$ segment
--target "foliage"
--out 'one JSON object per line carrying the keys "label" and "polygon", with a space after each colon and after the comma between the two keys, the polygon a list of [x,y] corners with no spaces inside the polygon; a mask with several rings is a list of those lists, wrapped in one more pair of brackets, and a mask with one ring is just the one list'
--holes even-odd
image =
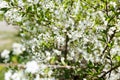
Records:
{"label": "foliage", "polygon": [[[18,48],[13,46],[13,50],[9,54],[9,58],[4,57],[5,58],[4,62],[10,62],[12,63],[23,64],[19,66],[10,67],[6,75],[11,75],[4,79],[8,80],[11,79],[13,80],[17,78],[17,80],[42,80],[40,79],[47,80],[103,80],[115,80],[120,79],[119,75],[120,73],[120,67],[119,69],[120,63],[120,40],[119,36],[120,32],[120,17],[119,13],[120,13],[119,7],[120,1],[118,0],[62,0],[2,0],[2,2],[7,5],[0,8],[1,12],[2,10],[4,14],[4,19],[9,23],[15,25],[19,25],[21,29],[20,34],[22,38],[21,43],[23,44],[17,44]],[[18,75],[20,76],[15,76]]]}

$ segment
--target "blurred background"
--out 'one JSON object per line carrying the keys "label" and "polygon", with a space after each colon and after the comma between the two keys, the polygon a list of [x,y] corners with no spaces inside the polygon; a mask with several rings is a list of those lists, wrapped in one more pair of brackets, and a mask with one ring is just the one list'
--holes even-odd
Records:
{"label": "blurred background", "polygon": [[[1,20],[0,21],[0,54],[3,50],[8,49],[6,50],[11,50],[12,49],[12,45],[14,42],[18,42],[19,40],[18,31],[18,27],[17,26],[13,26],[6,23],[5,21]],[[6,69],[4,63],[3,65],[2,61],[0,61],[0,80],[4,80],[4,74]]]}

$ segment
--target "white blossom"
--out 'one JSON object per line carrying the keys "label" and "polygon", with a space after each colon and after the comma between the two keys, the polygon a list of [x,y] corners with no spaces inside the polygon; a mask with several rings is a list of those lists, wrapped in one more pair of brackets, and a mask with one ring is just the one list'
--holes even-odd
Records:
{"label": "white blossom", "polygon": [[85,78],[83,78],[83,80],[88,80]]}
{"label": "white blossom", "polygon": [[1,57],[4,58],[9,58],[10,51],[5,49],[1,54]]}
{"label": "white blossom", "polygon": [[110,75],[110,78],[108,73],[106,77],[107,77],[107,80],[119,80],[120,78],[120,73],[115,73],[113,70]]}
{"label": "white blossom", "polygon": [[27,61],[26,68],[26,72],[34,74],[38,72],[39,70],[39,66],[37,62],[35,61],[29,61],[28,63]]}
{"label": "white blossom", "polygon": [[115,32],[111,31],[113,30],[109,30],[108,34],[111,35]]}
{"label": "white blossom", "polygon": [[3,1],[0,1],[0,8],[9,7],[7,2]]}
{"label": "white blossom", "polygon": [[34,1],[32,0],[27,0],[27,1],[32,3]]}
{"label": "white blossom", "polygon": [[11,77],[12,80],[21,80],[21,78],[20,74],[16,72],[17,73],[14,73]]}
{"label": "white blossom", "polygon": [[108,32],[109,35],[112,35],[113,34],[115,29],[117,29],[115,27],[111,27]]}
{"label": "white blossom", "polygon": [[44,76],[45,75],[47,74],[43,71],[47,68],[47,65],[46,65],[42,63],[38,66],[40,66],[40,70],[39,73]]}
{"label": "white blossom", "polygon": [[54,78],[40,78],[40,80],[57,80]]}
{"label": "white blossom", "polygon": [[5,80],[11,80],[12,72],[12,70],[10,70],[6,72],[5,75]]}
{"label": "white blossom", "polygon": [[110,1],[110,5],[111,5],[115,8],[117,4],[115,3],[117,2]]}
{"label": "white blossom", "polygon": [[109,21],[104,21],[104,25],[107,26],[108,22]]}
{"label": "white blossom", "polygon": [[51,70],[49,70],[48,74],[49,78],[53,73],[53,71]]}
{"label": "white blossom", "polygon": [[52,54],[48,51],[45,51],[46,55],[49,56]]}
{"label": "white blossom", "polygon": [[56,49],[54,49],[53,52],[58,55],[61,55],[61,51],[60,51]]}
{"label": "white blossom", "polygon": [[[13,44],[13,54],[20,58],[20,61],[22,58],[23,64],[27,61],[23,59],[25,58],[23,57],[25,56],[21,55],[24,51],[29,53],[24,57],[26,58],[27,57],[28,62],[26,63],[25,67],[25,71],[21,72],[20,69],[13,71],[5,73],[5,80],[30,80],[25,77],[26,75],[28,78],[33,77],[32,79],[35,80],[56,80],[50,76],[55,72],[52,71],[58,71],[53,69],[50,65],[53,64],[53,66],[56,65],[55,68],[56,69],[58,65],[67,67],[66,66],[66,65],[73,66],[81,66],[80,68],[84,67],[84,68],[88,69],[87,72],[93,70],[93,72],[97,73],[96,69],[93,68],[89,70],[88,65],[90,61],[94,66],[99,68],[96,63],[100,63],[101,65],[99,70],[101,71],[99,72],[107,71],[111,68],[109,64],[110,60],[105,57],[104,59],[99,57],[102,55],[105,48],[107,50],[104,52],[105,56],[109,57],[109,56],[107,56],[106,52],[110,53],[110,59],[111,59],[113,65],[117,63],[116,56],[119,56],[120,50],[120,37],[115,36],[119,34],[120,28],[120,19],[119,21],[120,16],[119,14],[115,14],[115,13],[119,13],[117,1],[109,1],[108,0],[107,5],[102,1],[97,1],[93,0],[89,1],[72,0],[74,1],[66,0],[26,0],[25,2],[22,0],[17,0],[17,5],[13,5],[9,4],[12,6],[5,14],[5,19],[11,24],[16,24],[16,23],[22,27],[21,30],[23,39],[22,42],[24,42],[25,47],[22,44],[16,43]],[[115,80],[119,79],[119,74],[113,72],[115,71],[111,71],[111,78],[107,74],[106,79],[107,80]],[[110,43],[114,43],[112,47],[107,46],[107,49],[106,48],[107,43],[108,44],[110,36],[114,33],[115,29],[117,33],[113,36],[113,38],[110,42]],[[1,53],[1,57],[4,58],[9,58],[9,56],[10,52],[6,50]],[[1,2],[0,0],[0,8],[4,7],[8,7],[8,4],[3,1]],[[66,57],[67,61],[72,61],[69,63],[65,61],[64,53],[66,46],[67,48],[67,53]],[[83,80],[87,80],[87,78],[92,77],[95,77],[91,75],[87,76],[89,77],[83,79]],[[108,25],[114,25],[107,30],[106,32],[106,28],[110,26]],[[68,40],[66,40],[66,39],[66,34],[67,32]],[[35,75],[28,76],[29,73],[33,74]],[[105,66],[103,70],[101,70],[102,66]],[[105,10],[103,6],[107,6]],[[14,0],[10,1],[14,3]],[[41,78],[42,75],[45,78]],[[59,56],[59,61],[57,56]],[[114,17],[112,20],[112,16]],[[79,65],[76,64],[80,63]],[[59,74],[59,69],[58,72]]]}
{"label": "white blossom", "polygon": [[16,18],[16,20],[17,22],[21,22],[22,20],[22,16],[20,16]]}
{"label": "white blossom", "polygon": [[23,7],[25,4],[24,5],[23,0],[18,0],[18,5],[19,7]]}
{"label": "white blossom", "polygon": [[37,74],[34,80],[40,80],[40,76],[41,75]]}
{"label": "white blossom", "polygon": [[14,43],[13,46],[13,53],[14,55],[18,55],[22,54],[23,51],[25,51],[25,47],[23,45],[18,43]]}

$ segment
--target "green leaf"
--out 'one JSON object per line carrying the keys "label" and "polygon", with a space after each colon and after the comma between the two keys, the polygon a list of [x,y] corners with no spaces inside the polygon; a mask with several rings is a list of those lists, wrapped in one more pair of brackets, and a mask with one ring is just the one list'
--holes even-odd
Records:
{"label": "green leaf", "polygon": [[2,21],[4,17],[4,15],[2,14],[0,14],[0,21]]}
{"label": "green leaf", "polygon": [[90,60],[88,63],[88,67],[91,68],[95,67],[94,66],[94,65]]}
{"label": "green leaf", "polygon": [[111,47],[111,44],[110,43],[106,44],[109,46],[107,47]]}
{"label": "green leaf", "polygon": [[50,59],[50,64],[54,64],[56,60],[56,57],[55,56]]}
{"label": "green leaf", "polygon": [[23,0],[21,1],[26,2],[28,0]]}
{"label": "green leaf", "polygon": [[3,8],[0,8],[0,11],[4,11],[5,14],[10,8],[5,8],[7,7]]}
{"label": "green leaf", "polygon": [[5,0],[3,1],[9,2],[12,0]]}
{"label": "green leaf", "polygon": [[116,32],[115,36],[118,37],[120,37],[120,32]]}
{"label": "green leaf", "polygon": [[116,59],[119,63],[120,60],[120,56],[116,56]]}
{"label": "green leaf", "polygon": [[44,71],[47,75],[50,69],[49,68],[45,68]]}
{"label": "green leaf", "polygon": [[29,6],[26,11],[27,13],[32,12],[32,6]]}

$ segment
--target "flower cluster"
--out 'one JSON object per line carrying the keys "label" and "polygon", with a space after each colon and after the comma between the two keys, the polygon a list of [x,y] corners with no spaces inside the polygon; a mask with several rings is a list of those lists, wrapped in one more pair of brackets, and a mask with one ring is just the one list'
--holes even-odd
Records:
{"label": "flower cluster", "polygon": [[[120,41],[120,27],[119,29],[120,24],[119,5],[119,1],[113,1],[115,0],[107,1],[102,0],[97,1],[93,0],[93,1],[89,0],[83,1],[85,0],[17,0],[13,0],[9,1],[3,0],[3,2],[6,2],[9,7],[4,10],[2,7],[1,10],[5,11],[4,16],[5,14],[5,19],[8,23],[15,24],[21,27],[20,33],[22,40],[21,39],[21,44],[17,44],[18,43],[13,44],[13,49],[11,53],[12,54],[9,62],[16,62],[20,64],[25,65],[22,73],[27,79],[31,78],[34,80],[67,80],[65,79],[72,80],[70,79],[76,80],[76,76],[80,80],[91,80],[89,79],[98,80],[98,79],[105,80],[110,80],[108,79],[114,80],[119,79],[118,75],[120,70],[118,69],[120,66],[120,57],[119,53],[120,51],[119,47]],[[11,70],[4,75],[8,75],[8,77],[12,74],[13,77],[19,77],[15,74],[19,74],[19,65],[17,70],[11,72]],[[1,58],[9,58],[10,52],[6,50],[1,53]],[[116,69],[119,71],[115,73]],[[114,74],[117,76],[113,78]],[[22,77],[21,80],[25,80]],[[4,79],[8,80],[7,77]],[[9,78],[13,79],[12,77]],[[21,73],[20,76],[21,78]]]}

